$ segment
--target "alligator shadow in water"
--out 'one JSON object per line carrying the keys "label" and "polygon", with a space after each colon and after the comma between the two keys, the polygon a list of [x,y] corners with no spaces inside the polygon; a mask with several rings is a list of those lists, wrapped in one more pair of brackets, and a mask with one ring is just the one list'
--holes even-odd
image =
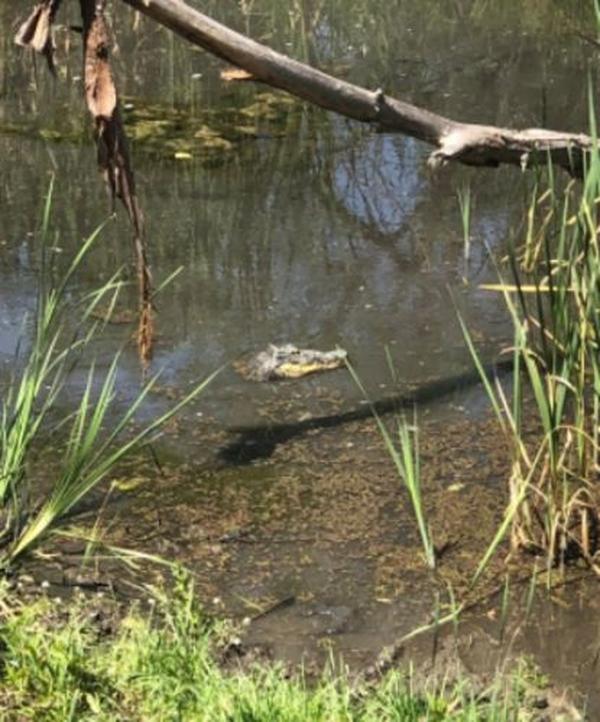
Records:
{"label": "alligator shadow in water", "polygon": [[[264,424],[246,427],[233,427],[228,430],[238,436],[218,451],[218,458],[229,466],[243,466],[258,460],[270,458],[277,446],[313,430],[335,428],[351,422],[372,418],[374,409],[380,417],[417,404],[430,403],[480,382],[480,377],[476,370],[464,373],[427,383],[409,392],[384,398],[341,413],[309,418],[301,421],[286,423]],[[513,368],[512,358],[485,367],[486,374],[505,374]]]}

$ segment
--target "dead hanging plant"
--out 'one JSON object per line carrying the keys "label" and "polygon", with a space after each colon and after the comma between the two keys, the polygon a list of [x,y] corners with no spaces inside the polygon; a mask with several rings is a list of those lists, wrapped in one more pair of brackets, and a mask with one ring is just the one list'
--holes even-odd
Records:
{"label": "dead hanging plant", "polygon": [[55,48],[52,33],[53,22],[62,0],[45,0],[36,5],[31,13],[18,29],[15,38],[15,43],[23,47],[28,47],[45,56],[50,70],[54,73],[54,52]]}
{"label": "dead hanging plant", "polygon": [[[138,349],[142,365],[146,368],[152,354],[154,333],[152,299],[152,280],[148,261],[143,218],[136,192],[135,180],[130,160],[126,136],[120,114],[118,96],[110,65],[111,38],[105,15],[106,0],[80,0],[83,28],[85,97],[88,109],[94,120],[98,165],[108,187],[114,211],[116,198],[121,201],[126,210],[133,229],[133,240],[138,281],[139,315],[137,338]],[[45,0],[37,5],[18,31],[14,41],[19,45],[29,47],[45,55],[50,68],[53,69],[53,54],[52,25],[61,0]]]}
{"label": "dead hanging plant", "polygon": [[110,36],[104,12],[107,1],[81,0],[83,22],[85,95],[88,108],[94,120],[98,155],[98,165],[108,186],[113,204],[118,197],[125,207],[134,231],[133,237],[139,289],[139,319],[137,339],[140,357],[144,366],[149,362],[152,352],[153,338],[152,283],[146,248],[143,217],[136,193],[135,180],[130,161],[126,137],[119,109],[118,97],[109,62],[110,46]]}

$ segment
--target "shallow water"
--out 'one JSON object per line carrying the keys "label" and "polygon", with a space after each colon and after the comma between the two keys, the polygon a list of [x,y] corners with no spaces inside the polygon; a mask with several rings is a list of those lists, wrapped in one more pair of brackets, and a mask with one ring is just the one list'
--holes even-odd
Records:
{"label": "shallow water", "polygon": [[[451,167],[433,176],[426,168],[427,147],[408,138],[373,131],[251,85],[226,85],[218,79],[220,64],[144,20],[134,30],[132,14],[117,7],[114,23],[119,49],[114,65],[123,95],[142,207],[146,211],[153,272],[158,283],[181,265],[183,270],[158,299],[158,342],[152,368],[163,370],[163,393],[155,395],[144,411],[154,413],[215,369],[275,341],[326,349],[342,345],[373,399],[417,399],[431,449],[423,465],[431,484],[428,502],[442,541],[464,525],[489,530],[501,511],[502,460],[490,444],[483,394],[473,386],[472,368],[457,320],[458,306],[485,357],[492,360],[511,338],[502,303],[477,285],[496,276],[488,254],[501,254],[520,233],[522,211],[532,179],[515,169],[479,170]],[[296,659],[322,639],[335,639],[336,649],[366,660],[385,643],[423,621],[431,609],[436,589],[422,574],[416,534],[407,504],[354,382],[342,371],[292,383],[258,385],[246,382],[228,365],[160,443],[159,452],[168,474],[116,499],[113,508],[128,520],[126,538],[190,564],[204,576],[204,594],[243,616],[293,595],[295,602],[256,621],[250,634],[273,645],[278,654]],[[588,11],[578,2],[501,3],[437,1],[417,3],[368,0],[289,3],[260,1],[246,17],[236,4],[218,4],[217,16],[283,50],[353,80],[459,119],[517,126],[540,125],[569,130],[586,129],[586,79],[597,51],[578,35]],[[0,362],[8,372],[18,343],[27,345],[26,313],[33,309],[40,267],[39,216],[51,173],[56,175],[51,255],[59,268],[108,213],[83,108],[78,38],[60,28],[58,79],[13,47],[8,31],[0,39]],[[131,260],[131,241],[124,217],[109,223],[77,281],[83,291],[94,287]],[[140,385],[140,368],[132,343],[121,358],[119,397],[125,403]],[[470,185],[473,201],[470,254],[466,259],[457,192]],[[97,352],[101,367],[131,335],[131,327],[110,326]],[[457,483],[465,484],[452,527],[443,514]],[[24,1],[0,8],[5,29],[30,5]],[[470,527],[461,544],[484,545]],[[247,536],[219,542],[238,528]],[[74,376],[71,390],[75,397],[82,380]],[[460,543],[453,564],[461,567]],[[181,149],[193,158],[175,160]],[[136,302],[125,294],[124,308]]]}

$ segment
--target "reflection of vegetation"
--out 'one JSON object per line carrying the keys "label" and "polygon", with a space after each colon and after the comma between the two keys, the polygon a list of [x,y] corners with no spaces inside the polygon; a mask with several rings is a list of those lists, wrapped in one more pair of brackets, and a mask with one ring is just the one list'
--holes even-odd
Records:
{"label": "reflection of vegetation", "polygon": [[[225,109],[221,111],[210,109],[195,113],[182,107],[174,108],[166,104],[148,103],[132,98],[126,98],[124,116],[126,129],[135,149],[168,158],[187,157],[205,160],[220,160],[244,140],[283,135],[289,113],[300,108],[298,102],[283,93],[269,92],[258,92],[251,103],[245,106]],[[11,122],[0,123],[0,132],[40,138],[55,142],[85,142],[88,137],[86,127],[82,122],[78,127],[70,118],[66,127],[47,127],[28,122],[21,123]]]}
{"label": "reflection of vegetation", "polygon": [[[416,7],[405,3],[387,3],[382,0],[296,0],[286,3],[270,0],[226,4],[212,0],[203,5],[203,11],[280,50],[337,74],[349,75],[358,84],[380,86],[402,97],[409,95],[453,116],[468,112],[476,95],[479,119],[509,121],[525,112],[539,111],[540,100],[535,96],[545,81],[549,64],[560,71],[564,66],[564,36],[566,31],[579,50],[582,42],[574,33],[587,28],[593,13],[592,2],[544,0],[524,5],[516,0],[499,3],[479,0],[458,3],[431,0]],[[132,23],[130,10],[115,2],[113,13],[121,53],[115,59],[115,69],[125,95],[144,97],[146,103],[169,100],[173,108],[188,108],[201,115],[206,108],[230,104],[237,92],[225,91],[217,73],[221,63],[176,39],[150,22]],[[36,99],[17,90],[29,84],[42,85],[46,82],[28,71],[28,63],[16,57],[10,42],[0,46],[2,56],[0,85],[6,98],[15,99],[25,120],[38,110]],[[81,71],[76,41],[66,27],[69,16],[58,18],[65,23],[57,36],[60,82],[48,92],[74,103],[82,88],[77,79]],[[79,114],[49,111],[49,121],[58,123],[61,136],[66,137],[65,118]],[[14,7],[4,6],[0,10],[6,28],[14,24]],[[537,48],[535,92],[532,97],[529,61]],[[253,96],[256,86],[238,90],[241,97]],[[576,88],[570,88],[575,106],[580,98]],[[572,103],[561,95],[561,107],[570,107]],[[524,76],[523,59],[528,65]],[[479,82],[484,75],[489,82]],[[523,92],[514,93],[520,85]]]}
{"label": "reflection of vegetation", "polygon": [[289,110],[298,107],[298,103],[282,93],[263,92],[257,93],[252,103],[247,106],[216,111],[207,110],[192,114],[182,109],[174,109],[164,105],[139,103],[132,99],[126,104],[125,121],[128,134],[136,147],[162,156],[173,157],[183,153],[195,158],[217,159],[224,156],[243,140],[265,136],[281,135],[285,128],[285,123]]}
{"label": "reflection of vegetation", "polygon": [[[114,358],[104,379],[99,383],[93,364],[88,374],[83,395],[77,407],[60,421],[51,421],[57,403],[80,353],[96,339],[100,325],[89,321],[100,304],[108,299],[110,308],[114,308],[120,284],[116,275],[98,290],[86,296],[81,302],[83,310],[74,308],[68,283],[85,258],[98,233],[94,233],[83,245],[57,287],[46,287],[47,278],[42,279],[34,321],[33,337],[22,370],[16,374],[4,392],[0,416],[0,505],[3,521],[0,540],[0,562],[9,564],[33,548],[93,489],[104,479],[114,466],[135,449],[201,391],[205,384],[201,384],[170,410],[127,440],[122,439],[136,413],[153,387],[156,379],[148,382],[118,420],[109,422],[114,406],[118,356]],[[66,447],[62,455],[60,470],[42,502],[30,476],[31,455],[55,426],[68,429]],[[75,309],[81,314],[80,326],[72,338],[65,340],[64,320]],[[51,196],[50,192],[44,217],[43,236],[47,237]]]}
{"label": "reflection of vegetation", "polygon": [[0,588],[2,620],[0,635],[2,654],[0,705],[11,718],[43,719],[52,722],[71,720],[125,721],[194,720],[210,722],[375,722],[416,722],[426,719],[439,722],[495,721],[527,719],[544,693],[545,681],[523,665],[505,679],[500,674],[491,686],[476,685],[456,670],[441,670],[438,681],[418,681],[409,674],[393,670],[375,685],[356,686],[346,673],[339,676],[328,673],[310,685],[300,673],[290,678],[281,666],[260,666],[244,660],[241,644],[225,627],[212,623],[199,607],[191,584],[180,573],[171,595],[155,590],[156,613],[148,615],[135,607],[120,621],[108,615],[116,611],[105,605],[94,615],[88,606],[73,604],[66,613],[48,599],[17,608]]}
{"label": "reflection of vegetation", "polygon": [[82,142],[87,139],[87,135],[83,127],[79,128],[62,129],[40,126],[35,123],[27,122],[2,122],[0,125],[0,133],[11,135],[18,135],[33,138],[37,137],[41,139],[56,142]]}

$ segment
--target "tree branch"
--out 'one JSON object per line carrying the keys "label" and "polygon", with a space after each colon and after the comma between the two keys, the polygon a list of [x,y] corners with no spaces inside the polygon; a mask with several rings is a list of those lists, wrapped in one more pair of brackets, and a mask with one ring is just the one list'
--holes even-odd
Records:
{"label": "tree branch", "polygon": [[576,177],[582,177],[587,152],[591,149],[592,140],[588,135],[557,132],[544,129],[515,130],[484,125],[457,122],[386,95],[382,90],[372,91],[336,78],[277,52],[211,19],[180,0],[122,0],[127,4],[209,52],[249,72],[258,80],[322,107],[358,121],[375,124],[384,131],[402,133],[437,147],[430,157],[430,163],[436,167],[452,160],[471,165],[481,166],[516,165],[524,168],[550,161]]}

